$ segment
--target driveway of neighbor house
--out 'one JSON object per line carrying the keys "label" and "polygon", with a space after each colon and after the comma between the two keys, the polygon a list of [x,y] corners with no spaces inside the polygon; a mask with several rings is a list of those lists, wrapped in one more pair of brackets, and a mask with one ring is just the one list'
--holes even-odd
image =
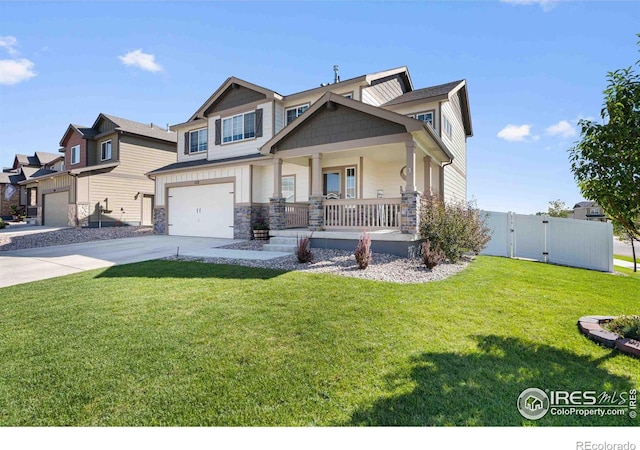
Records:
{"label": "driveway of neighbor house", "polygon": [[179,249],[180,256],[201,256],[267,259],[284,255],[276,252],[255,252],[244,250],[217,249],[217,247],[228,245],[239,241],[224,239],[155,235],[130,238],[98,241],[3,252],[0,253],[0,287],[4,287],[34,281],[66,275],[93,269],[162,258],[175,255]]}

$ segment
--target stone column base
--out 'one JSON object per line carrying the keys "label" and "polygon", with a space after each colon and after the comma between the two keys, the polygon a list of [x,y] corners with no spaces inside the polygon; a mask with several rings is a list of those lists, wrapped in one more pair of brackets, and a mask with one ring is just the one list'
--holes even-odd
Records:
{"label": "stone column base", "polygon": [[417,234],[419,231],[419,211],[421,194],[417,191],[403,191],[401,195],[401,218],[400,225],[401,233],[408,234]]}
{"label": "stone column base", "polygon": [[269,222],[269,226],[271,230],[284,230],[286,226],[285,198],[270,198]]}
{"label": "stone column base", "polygon": [[324,226],[324,215],[323,200],[323,196],[309,196],[309,203],[308,224],[309,230],[316,231],[321,231]]}
{"label": "stone column base", "polygon": [[153,233],[159,235],[163,235],[168,234],[167,232],[166,209],[163,207],[156,207],[153,211]]}

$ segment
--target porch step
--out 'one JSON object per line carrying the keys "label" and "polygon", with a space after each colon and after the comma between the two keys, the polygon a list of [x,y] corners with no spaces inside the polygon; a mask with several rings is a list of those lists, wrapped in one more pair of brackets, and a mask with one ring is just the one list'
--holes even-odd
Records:
{"label": "porch step", "polygon": [[278,251],[283,252],[294,253],[297,246],[297,237],[271,237],[269,243],[264,245],[264,250],[273,251]]}

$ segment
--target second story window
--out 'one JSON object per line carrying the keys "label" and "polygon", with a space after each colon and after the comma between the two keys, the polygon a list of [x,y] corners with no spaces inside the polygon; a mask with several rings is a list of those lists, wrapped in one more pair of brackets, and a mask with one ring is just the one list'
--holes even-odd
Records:
{"label": "second story window", "polygon": [[111,159],[112,155],[112,143],[111,139],[106,141],[102,142],[100,146],[101,148],[101,161],[107,160]]}
{"label": "second story window", "polygon": [[452,126],[451,122],[447,119],[447,117],[443,115],[443,132],[450,138],[452,138]]}
{"label": "second story window", "polygon": [[285,111],[286,119],[286,126],[290,123],[303,113],[309,108],[309,104],[304,104],[306,105],[302,105],[291,108],[287,108]]}
{"label": "second story window", "polygon": [[249,113],[241,114],[228,118],[222,120],[222,143],[228,143],[256,137],[255,128],[256,112],[251,112]]}
{"label": "second story window", "polygon": [[207,128],[202,129],[196,130],[189,132],[189,153],[207,152]]}
{"label": "second story window", "polygon": [[71,159],[70,163],[71,165],[78,164],[80,161],[80,145],[76,145],[72,147],[71,148],[71,152],[70,159]]}
{"label": "second story window", "polygon": [[427,123],[433,127],[434,123],[434,112],[432,111],[427,111],[429,112],[425,112],[416,114],[415,118],[418,120],[422,121],[423,123]]}

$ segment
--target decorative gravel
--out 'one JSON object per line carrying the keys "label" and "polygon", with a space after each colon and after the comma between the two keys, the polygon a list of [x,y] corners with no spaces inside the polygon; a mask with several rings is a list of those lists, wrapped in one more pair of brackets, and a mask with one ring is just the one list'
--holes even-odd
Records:
{"label": "decorative gravel", "polygon": [[[315,260],[311,263],[299,263],[293,254],[269,260],[246,260],[219,258],[171,257],[166,259],[188,261],[197,261],[216,264],[228,264],[259,268],[276,269],[290,271],[294,270],[312,273],[326,273],[372,280],[400,283],[420,283],[443,280],[465,269],[472,259],[466,258],[458,264],[441,264],[432,270],[427,269],[419,259],[404,258],[393,255],[374,253],[369,267],[363,271],[359,269],[353,253],[348,251],[328,249],[312,249]],[[226,246],[226,248],[261,250],[264,241],[250,241]]]}
{"label": "decorative gravel", "polygon": [[[112,239],[117,239],[149,235],[153,234],[152,227],[141,227],[128,226],[124,227],[86,228],[66,228],[54,231],[45,231],[38,233],[27,234],[15,236],[8,236],[4,234],[0,234],[0,252],[58,245],[62,245]],[[16,232],[21,229],[15,229]]]}

